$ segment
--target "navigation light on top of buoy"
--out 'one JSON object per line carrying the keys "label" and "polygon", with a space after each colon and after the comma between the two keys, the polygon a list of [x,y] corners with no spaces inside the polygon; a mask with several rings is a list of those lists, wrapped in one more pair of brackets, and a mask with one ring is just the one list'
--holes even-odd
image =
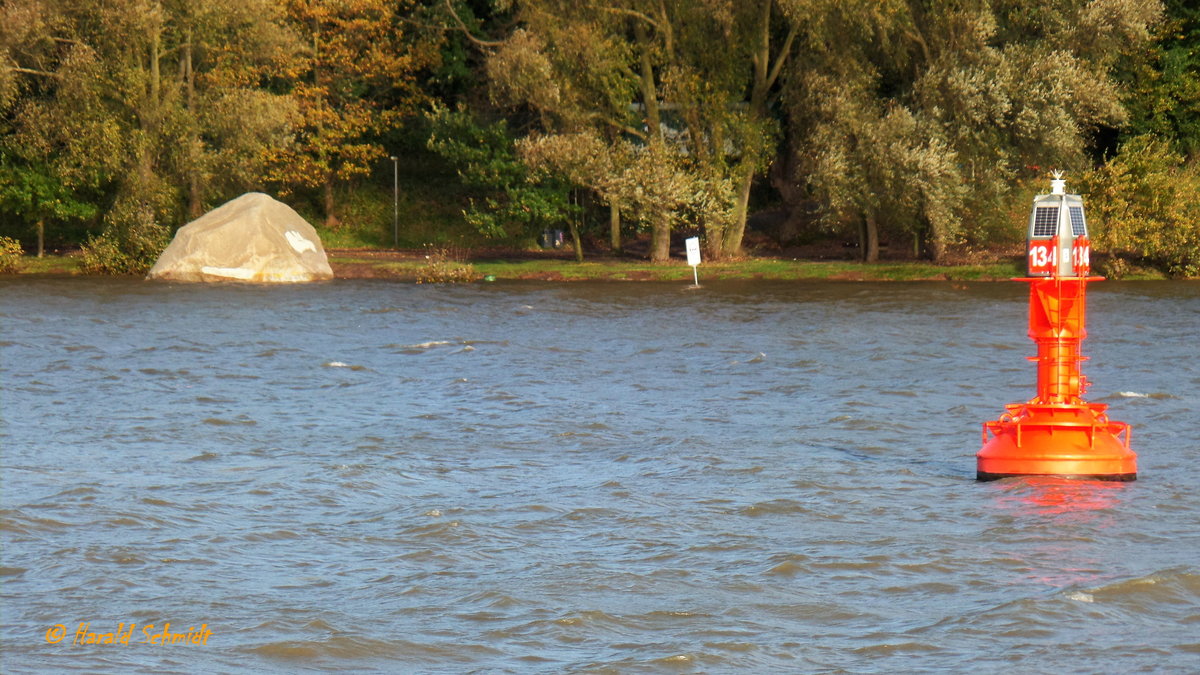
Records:
{"label": "navigation light on top of buoy", "polygon": [[1065,183],[1060,172],[1055,172],[1051,194],[1036,196],[1029,221],[1027,242],[1027,271],[1029,277],[1086,277],[1090,269],[1090,242],[1088,238],[1082,198],[1078,195],[1065,194]]}
{"label": "navigation light on top of buoy", "polygon": [[1129,481],[1136,480],[1136,456],[1130,448],[1130,425],[1108,419],[1105,404],[1085,402],[1082,397],[1089,383],[1080,371],[1082,341],[1085,337],[1086,283],[1104,278],[1090,275],[1090,248],[1082,197],[1066,193],[1061,173],[1055,172],[1050,194],[1036,196],[1029,221],[1027,245],[1027,277],[1016,280],[1030,283],[1029,336],[1037,346],[1037,356],[1029,358],[1037,364],[1037,395],[1025,403],[1009,404],[999,419],[983,423],[983,447],[977,454],[977,480],[991,480],[1014,476],[1049,475],[1100,480]]}

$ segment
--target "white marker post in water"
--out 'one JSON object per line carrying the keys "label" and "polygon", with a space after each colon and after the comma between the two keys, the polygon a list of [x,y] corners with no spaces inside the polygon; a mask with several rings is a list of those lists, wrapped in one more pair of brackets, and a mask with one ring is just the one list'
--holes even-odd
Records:
{"label": "white marker post in water", "polygon": [[693,267],[694,277],[694,287],[699,288],[697,267],[701,262],[699,237],[693,237],[685,240],[687,259],[689,265]]}

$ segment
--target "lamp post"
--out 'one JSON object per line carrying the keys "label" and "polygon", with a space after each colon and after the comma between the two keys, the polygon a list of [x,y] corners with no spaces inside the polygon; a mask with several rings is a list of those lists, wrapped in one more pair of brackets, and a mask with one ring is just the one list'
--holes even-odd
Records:
{"label": "lamp post", "polygon": [[393,155],[389,158],[393,161],[394,171],[394,199],[393,220],[394,242],[394,248],[398,250],[398,156]]}

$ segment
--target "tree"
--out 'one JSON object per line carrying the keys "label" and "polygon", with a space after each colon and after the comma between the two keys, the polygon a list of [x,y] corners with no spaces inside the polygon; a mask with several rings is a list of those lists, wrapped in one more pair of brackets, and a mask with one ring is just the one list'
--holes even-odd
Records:
{"label": "tree", "polygon": [[1186,0],[1165,0],[1166,17],[1156,28],[1153,44],[1134,44],[1127,47],[1131,55],[1117,72],[1117,76],[1127,91],[1123,101],[1129,112],[1129,122],[1121,135],[1127,139],[1149,134],[1168,139],[1177,151],[1194,160],[1200,158],[1200,7]]}
{"label": "tree", "polygon": [[87,220],[95,215],[96,209],[92,204],[79,200],[45,164],[34,164],[17,162],[4,151],[0,149],[0,211],[19,219],[32,219],[36,225],[37,257],[43,257],[45,245],[45,226],[47,221]]}
{"label": "tree", "polygon": [[[1168,141],[1150,136],[1137,136],[1125,142],[1115,156],[1102,166],[1084,173],[1076,188],[1088,196],[1090,230],[1097,250],[1150,263],[1176,277],[1194,277],[1200,274],[1200,172],[1200,162],[1185,162],[1183,157],[1172,151]],[[1112,272],[1120,273],[1120,266],[1110,267]]]}
{"label": "tree", "polygon": [[[30,167],[45,167],[42,175],[59,181],[61,189],[79,195],[102,214],[104,228],[95,251],[120,251],[122,259],[113,269],[135,271],[148,265],[183,213],[197,213],[213,194],[206,179],[222,173],[221,188],[256,171],[253,153],[242,153],[235,163],[247,168],[237,172],[223,171],[221,157],[237,157],[239,150],[283,137],[287,119],[277,113],[288,101],[259,89],[266,74],[284,72],[293,50],[287,34],[275,20],[274,4],[266,0],[205,3],[202,7],[180,1],[132,0],[115,5],[94,0],[13,0],[3,9],[19,29],[4,33],[2,48],[5,133],[1,143]],[[257,100],[251,109],[230,102]]]}
{"label": "tree", "polygon": [[[617,17],[592,7],[574,8],[559,2],[523,3],[519,12],[523,25],[504,41],[482,44],[489,51],[486,68],[492,101],[505,109],[529,111],[530,125],[535,127],[520,144],[521,153],[537,176],[552,168],[577,185],[593,190],[608,205],[610,214],[610,245],[615,252],[622,250],[621,229],[622,196],[612,188],[616,173],[628,168],[620,164],[631,138],[646,139],[646,134],[637,127],[637,116],[629,106],[635,95],[637,79],[630,67],[631,52],[622,40],[614,37],[609,29]],[[574,220],[567,220],[579,256],[582,246]]]}
{"label": "tree", "polygon": [[274,158],[275,178],[287,185],[322,189],[326,226],[339,225],[334,189],[338,183],[369,174],[373,162],[389,154],[376,139],[406,117],[414,115],[426,99],[415,75],[435,62],[439,55],[437,44],[427,39],[413,39],[414,31],[402,21],[406,13],[413,11],[416,3],[406,0],[397,3],[386,0],[289,0],[284,3],[290,21],[307,46],[292,92],[299,106],[297,143],[282,149]]}
{"label": "tree", "polygon": [[174,165],[186,182],[186,213],[189,218],[199,217],[214,200],[232,197],[250,187],[263,187],[269,161],[291,142],[297,105],[294,97],[278,86],[281,80],[298,76],[300,45],[297,34],[290,30],[276,2],[229,0],[194,3],[174,0],[168,5],[177,44],[171,52],[177,62],[180,114],[174,134],[179,148]]}
{"label": "tree", "polygon": [[[735,200],[722,223],[707,228],[710,254],[717,257],[741,255],[753,179],[765,170],[777,144],[777,124],[769,109],[770,99],[789,60],[800,26],[795,22],[782,27],[783,32],[776,33],[780,12],[802,12],[803,1],[756,0],[752,2],[729,0],[720,3],[682,4],[702,13],[685,15],[680,23],[688,42],[681,51],[692,65],[678,64],[671,96],[684,106],[692,149],[708,177],[709,194],[719,193],[722,181],[732,182]],[[712,50],[714,44],[726,45],[726,50]],[[705,14],[717,20],[704,22]]]}
{"label": "tree", "polygon": [[[701,217],[710,257],[736,255],[741,249],[751,184],[772,153],[775,124],[769,113],[769,96],[781,74],[796,31],[775,41],[772,19],[779,11],[773,0],[750,3],[720,0],[698,3],[681,0],[613,0],[581,7],[561,0],[525,0],[515,5],[519,27],[504,40],[482,44],[491,51],[487,68],[495,102],[510,109],[530,111],[530,124],[538,135],[577,138],[582,134],[605,142],[610,157],[654,157],[686,175],[683,201],[666,200],[676,212],[651,214],[621,203],[618,191],[601,188],[619,183],[619,176],[649,164],[635,162],[619,167],[611,161],[600,166],[615,173],[608,175],[577,175],[577,179],[608,201],[615,224],[622,209],[639,213],[651,226],[653,259],[666,259],[671,223],[681,218]],[[625,152],[629,143],[645,148],[639,152]],[[543,154],[552,147],[569,148],[570,143],[543,146]]]}
{"label": "tree", "polygon": [[[527,236],[544,228],[567,219],[573,208],[568,199],[571,184],[559,177],[545,172],[531,171],[518,155],[513,138],[504,119],[487,125],[478,123],[464,107],[454,111],[436,107],[430,116],[432,130],[429,141],[430,149],[451,161],[458,169],[459,175],[467,185],[486,191],[482,208],[473,198],[464,213],[465,219],[487,238],[501,238]],[[582,254],[576,237],[576,253]]]}
{"label": "tree", "polygon": [[827,4],[810,13],[796,68],[788,79],[792,148],[799,158],[796,180],[805,181],[824,204],[827,222],[842,223],[851,214],[865,221],[864,258],[874,259],[872,230],[881,229],[924,241],[930,259],[942,261],[948,246],[963,239],[985,240],[997,214],[1027,165],[1078,167],[1085,163],[1087,143],[1094,127],[1124,120],[1118,89],[1109,72],[1122,46],[1145,42],[1160,7],[1157,2],[1130,0],[1051,2],[1044,0],[1015,0],[999,3],[976,0],[948,5],[913,0],[863,1]]}

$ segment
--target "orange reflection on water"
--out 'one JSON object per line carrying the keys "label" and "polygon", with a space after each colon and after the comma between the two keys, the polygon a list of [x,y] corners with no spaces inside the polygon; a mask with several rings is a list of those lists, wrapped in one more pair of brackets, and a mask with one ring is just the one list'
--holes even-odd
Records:
{"label": "orange reflection on water", "polygon": [[1106,558],[1097,555],[1097,547],[1103,548],[1105,539],[1103,532],[1121,520],[1120,503],[1128,493],[1130,483],[1074,479],[1052,476],[1030,476],[996,481],[995,505],[1008,514],[1015,530],[1006,543],[1007,555],[1027,565],[1022,582],[1034,582],[1054,588],[1087,588],[1108,578]]}
{"label": "orange reflection on water", "polygon": [[1129,484],[1123,482],[1072,479],[1054,476],[1029,476],[999,481],[997,487],[1004,491],[998,498],[999,505],[1015,509],[1018,515],[1041,515],[1080,514],[1107,509],[1117,504]]}

